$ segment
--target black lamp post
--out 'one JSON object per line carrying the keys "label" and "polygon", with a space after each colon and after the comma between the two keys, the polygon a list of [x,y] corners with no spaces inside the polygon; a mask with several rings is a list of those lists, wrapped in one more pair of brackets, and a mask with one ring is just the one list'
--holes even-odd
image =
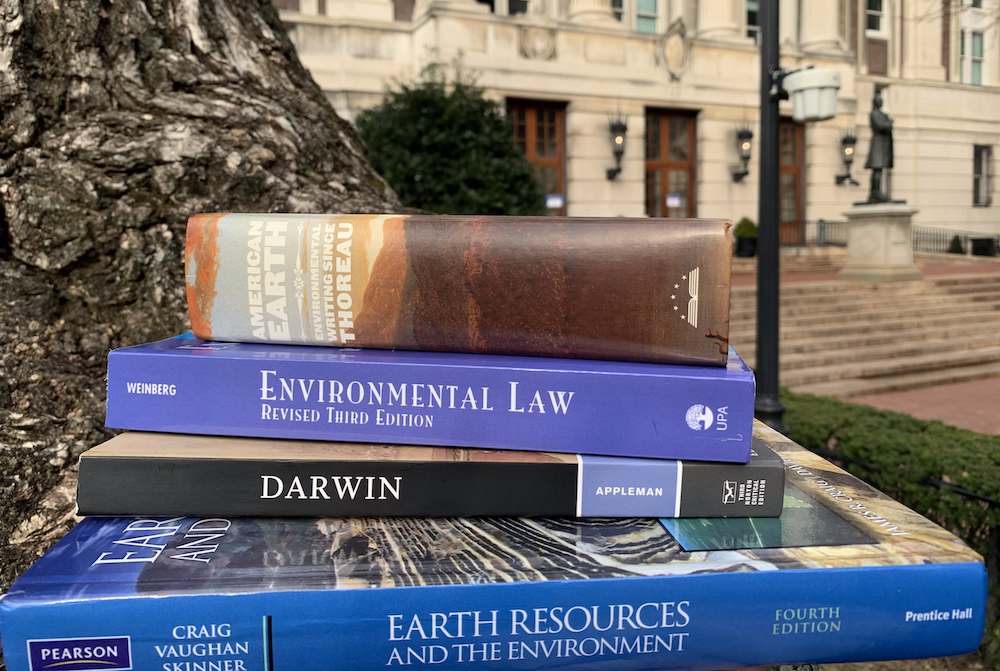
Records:
{"label": "black lamp post", "polygon": [[607,180],[613,180],[621,173],[621,162],[625,148],[625,139],[627,130],[626,119],[619,115],[615,118],[609,121],[609,127],[612,145],[612,149],[616,164],[616,168],[607,169]]}
{"label": "black lamp post", "polygon": [[736,135],[737,149],[742,165],[742,171],[733,171],[732,176],[734,182],[739,182],[749,174],[748,167],[751,156],[753,132],[747,125],[739,129]]}
{"label": "black lamp post", "polygon": [[779,63],[779,13],[778,0],[760,0],[760,39],[761,61],[760,96],[760,157],[758,235],[757,340],[755,375],[757,385],[755,416],[766,424],[783,433],[789,432],[783,418],[785,408],[779,399],[778,367],[779,363],[779,214],[778,210],[779,174],[779,153],[778,130],[780,97],[787,97],[781,87],[782,72]]}

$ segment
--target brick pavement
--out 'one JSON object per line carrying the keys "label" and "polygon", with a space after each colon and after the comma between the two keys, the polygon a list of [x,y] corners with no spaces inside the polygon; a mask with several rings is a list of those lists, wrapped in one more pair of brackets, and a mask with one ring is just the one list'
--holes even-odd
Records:
{"label": "brick pavement", "polygon": [[922,419],[935,419],[951,425],[982,433],[1000,435],[1000,377],[867,396],[852,397],[850,402],[903,413]]}

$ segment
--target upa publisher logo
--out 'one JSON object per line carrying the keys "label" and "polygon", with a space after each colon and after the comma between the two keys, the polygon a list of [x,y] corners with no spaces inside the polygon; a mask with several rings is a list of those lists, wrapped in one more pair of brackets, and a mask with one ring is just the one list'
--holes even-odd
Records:
{"label": "upa publisher logo", "polygon": [[697,404],[692,406],[687,410],[685,418],[687,425],[694,430],[707,430],[713,425],[713,413],[711,409],[701,404]]}
{"label": "upa publisher logo", "polygon": [[56,670],[75,671],[88,671],[98,669],[117,671],[133,669],[130,648],[130,636],[102,637],[32,640],[27,641],[30,671]]}

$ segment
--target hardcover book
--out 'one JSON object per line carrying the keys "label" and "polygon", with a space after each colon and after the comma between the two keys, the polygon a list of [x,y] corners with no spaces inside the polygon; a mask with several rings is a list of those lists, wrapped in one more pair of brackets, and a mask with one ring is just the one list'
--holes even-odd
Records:
{"label": "hardcover book", "polygon": [[189,310],[194,334],[207,340],[297,344],[724,365],[727,355],[732,242],[729,221],[711,220],[363,215],[206,214],[189,219],[186,240],[186,269]]}
{"label": "hardcover book", "polygon": [[225,517],[87,518],[20,577],[0,600],[3,653],[9,671],[72,669],[263,670],[510,669],[722,669],[784,663],[845,662],[947,656],[976,650],[984,629],[986,574],[982,558],[949,533],[768,429],[757,435],[786,460],[785,512],[778,518],[657,519],[653,518],[231,518]]}
{"label": "hardcover book", "polygon": [[660,517],[775,516],[781,513],[784,472],[782,459],[756,439],[749,464],[606,457],[557,453],[241,438],[138,432],[125,432],[81,455],[77,497],[79,515],[306,516],[653,516]]}
{"label": "hardcover book", "polygon": [[525,450],[650,458],[745,462],[749,461],[755,389],[753,373],[732,350],[725,368],[557,358],[208,342],[191,337],[176,337],[159,342],[114,350],[109,354],[106,425],[113,428],[181,433]]}

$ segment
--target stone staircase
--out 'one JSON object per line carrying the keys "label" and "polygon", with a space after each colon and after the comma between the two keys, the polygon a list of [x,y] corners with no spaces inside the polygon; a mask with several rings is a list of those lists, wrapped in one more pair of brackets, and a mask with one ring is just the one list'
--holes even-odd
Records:
{"label": "stone staircase", "polygon": [[[782,282],[781,289],[779,382],[794,391],[843,398],[1000,376],[1000,272],[930,276],[921,281],[874,284],[831,280],[819,282]],[[753,368],[755,361],[756,315],[756,286],[733,286],[730,331],[731,344]]]}

